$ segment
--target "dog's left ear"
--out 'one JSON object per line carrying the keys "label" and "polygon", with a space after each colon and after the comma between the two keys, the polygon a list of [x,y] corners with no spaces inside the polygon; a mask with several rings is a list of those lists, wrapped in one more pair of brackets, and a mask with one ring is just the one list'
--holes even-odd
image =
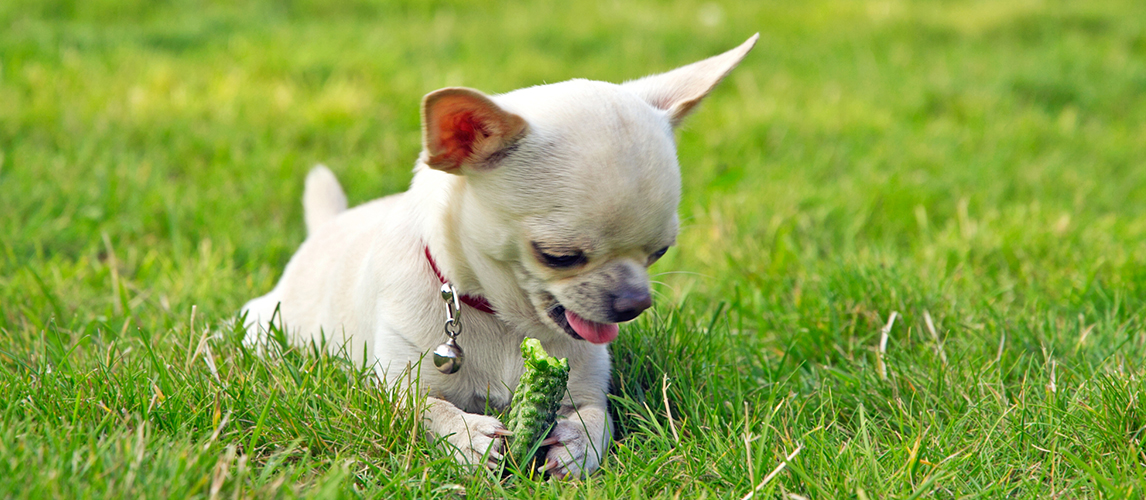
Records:
{"label": "dog's left ear", "polygon": [[661,74],[649,76],[633,81],[624,83],[623,87],[639,96],[654,107],[668,112],[671,125],[676,127],[723,78],[732,71],[754,46],[759,37],[758,33],[739,46],[722,54]]}
{"label": "dog's left ear", "polygon": [[493,157],[526,133],[527,123],[522,117],[502,109],[483,93],[469,88],[444,88],[426,95],[423,101],[422,114],[424,150],[423,161],[428,167],[452,173],[459,173],[462,166],[482,167]]}

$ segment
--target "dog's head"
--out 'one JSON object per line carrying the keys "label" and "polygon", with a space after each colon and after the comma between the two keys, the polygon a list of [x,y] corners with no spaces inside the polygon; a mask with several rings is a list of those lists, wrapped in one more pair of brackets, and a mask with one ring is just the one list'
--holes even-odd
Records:
{"label": "dog's head", "polygon": [[[457,229],[468,252],[476,251],[509,271],[512,283],[532,304],[537,323],[599,345],[615,339],[619,322],[630,321],[651,305],[648,269],[676,241],[680,182],[673,130],[754,45],[757,36],[726,53],[665,73],[622,84],[577,80],[528,88],[493,97],[465,88],[446,88],[427,95],[423,103],[424,149],[421,160],[427,167],[465,176],[466,187]],[[498,285],[482,282],[487,292]]]}

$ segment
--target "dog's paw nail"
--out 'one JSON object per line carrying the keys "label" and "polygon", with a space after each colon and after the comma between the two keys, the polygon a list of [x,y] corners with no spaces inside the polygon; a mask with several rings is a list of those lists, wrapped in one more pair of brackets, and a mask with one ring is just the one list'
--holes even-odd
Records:
{"label": "dog's paw nail", "polygon": [[547,438],[540,443],[541,446],[549,446],[557,444],[561,442],[560,437],[552,436]]}
{"label": "dog's paw nail", "polygon": [[493,431],[493,436],[504,437],[513,436],[513,432],[503,428],[498,428]]}

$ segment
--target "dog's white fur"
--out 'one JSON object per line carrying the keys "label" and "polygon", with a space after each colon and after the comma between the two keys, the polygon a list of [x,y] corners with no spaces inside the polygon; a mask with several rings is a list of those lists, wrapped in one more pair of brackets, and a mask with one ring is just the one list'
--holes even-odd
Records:
{"label": "dog's white fur", "polygon": [[[610,441],[611,421],[606,407],[611,363],[606,345],[572,338],[549,312],[556,304],[595,324],[610,325],[618,294],[648,299],[648,265],[676,238],[680,180],[672,128],[753,48],[757,35],[729,52],[665,73],[620,85],[583,80],[533,87],[491,97],[469,89],[443,89],[427,95],[423,105],[424,148],[410,190],[346,210],[346,198],[332,173],[320,165],[307,176],[304,199],[308,235],[271,292],[246,304],[249,343],[259,342],[276,312],[294,343],[324,336],[356,360],[372,363],[389,384],[403,384],[415,377],[429,400],[424,415],[429,431],[451,442],[460,461],[488,465],[500,458],[502,423],[481,411],[506,406],[523,370],[519,347],[524,336],[538,338],[551,355],[569,358],[571,373],[559,420],[548,441],[547,461],[554,474],[580,476],[597,469]],[[464,294],[485,296],[496,309],[496,317],[463,306],[464,331],[459,338],[467,359],[458,374],[442,375],[424,356],[445,340],[440,283],[422,253],[428,247],[442,273]],[[539,252],[566,254],[582,251],[587,262],[566,268],[547,266]],[[648,305],[632,306],[637,314]]]}

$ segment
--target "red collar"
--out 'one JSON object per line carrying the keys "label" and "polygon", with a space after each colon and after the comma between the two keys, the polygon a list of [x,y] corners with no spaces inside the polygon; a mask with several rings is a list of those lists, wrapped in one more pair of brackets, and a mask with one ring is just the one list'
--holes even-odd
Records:
{"label": "red collar", "polygon": [[[469,295],[461,295],[460,300],[467,305],[482,312],[490,314],[496,314],[488,300],[481,296]],[[448,282],[438,268],[430,252],[428,246],[424,246],[424,254],[434,273],[443,285]]]}

